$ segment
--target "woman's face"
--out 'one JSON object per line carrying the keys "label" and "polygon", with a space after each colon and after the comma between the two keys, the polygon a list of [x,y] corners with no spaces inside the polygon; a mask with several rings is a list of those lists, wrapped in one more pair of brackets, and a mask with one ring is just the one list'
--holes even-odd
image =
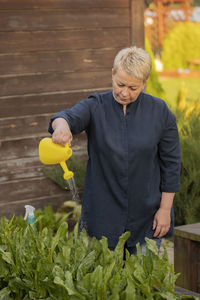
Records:
{"label": "woman's face", "polygon": [[118,70],[117,72],[112,71],[113,91],[113,95],[116,101],[123,105],[126,105],[137,100],[138,97],[140,93],[144,88],[146,83],[141,79],[134,77],[123,71]]}

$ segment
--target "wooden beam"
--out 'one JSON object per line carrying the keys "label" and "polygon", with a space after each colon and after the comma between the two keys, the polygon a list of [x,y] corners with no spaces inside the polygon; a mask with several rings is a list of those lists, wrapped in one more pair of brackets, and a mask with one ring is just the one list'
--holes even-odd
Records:
{"label": "wooden beam", "polygon": [[[129,31],[129,27],[125,27],[121,28],[101,28],[94,30],[92,28],[85,30],[78,30],[44,31],[36,31],[0,32],[0,54],[9,53],[16,53],[40,51],[49,51],[83,49],[111,48],[118,48],[126,46],[130,42]],[[134,22],[137,27],[137,19]],[[137,34],[139,35],[139,31]]]}
{"label": "wooden beam", "polygon": [[0,9],[5,9],[6,10],[10,9],[14,10],[27,9],[32,9],[30,10],[37,9],[69,9],[92,8],[98,8],[119,7],[128,7],[129,5],[129,0],[86,0],[88,1],[78,0],[74,1],[74,0],[24,0],[1,0],[0,3]]}
{"label": "wooden beam", "polygon": [[73,11],[69,9],[57,10],[22,10],[0,10],[0,31],[31,31],[38,30],[42,31],[49,30],[64,30],[77,29],[81,28],[81,30],[86,29],[93,28],[91,29],[98,28],[129,27],[129,8],[100,8],[92,9],[86,8],[88,9],[77,9],[73,14]]}
{"label": "wooden beam", "polygon": [[163,42],[165,29],[165,18],[166,5],[165,7],[163,1],[157,0],[155,2],[155,9],[154,9],[157,15],[157,30],[158,40],[159,46],[161,46]]}
{"label": "wooden beam", "polygon": [[145,4],[144,0],[131,0],[131,11],[130,9],[131,15],[131,39],[131,43],[132,45],[136,45],[138,47],[144,48],[144,16]]}
{"label": "wooden beam", "polygon": [[113,59],[117,53],[121,48],[89,49],[66,50],[30,52],[26,53],[15,53],[17,54],[9,53],[5,53],[0,56],[0,75],[17,75],[36,73],[58,72],[89,72],[92,70],[100,71],[112,68]]}
{"label": "wooden beam", "polygon": [[[0,203],[0,216],[5,216],[9,218],[13,217],[13,215],[18,216],[24,216],[25,210],[24,206],[27,204],[34,206],[37,209],[44,209],[46,205],[47,206],[51,205],[53,208],[55,212],[61,207],[64,201],[72,200],[71,199],[71,195],[68,191],[64,191],[64,193],[58,186],[58,188],[57,192],[53,195],[49,195],[45,196],[41,195],[40,197],[28,199],[19,200],[7,203],[7,201],[3,202],[5,203]],[[48,187],[54,184],[50,182]],[[61,193],[58,192],[61,191]],[[6,197],[5,200],[7,200]]]}
{"label": "wooden beam", "polygon": [[61,93],[65,87],[66,90],[89,89],[107,87],[107,88],[111,87],[111,66],[109,70],[94,72],[82,72],[54,73],[32,74],[28,75],[28,74],[20,76],[7,76],[0,78],[0,86],[1,84],[0,96],[19,95],[35,93],[36,91],[39,93],[60,91]]}
{"label": "wooden beam", "polygon": [[68,108],[74,105],[79,101],[86,98],[90,95],[96,91],[100,92],[104,92],[108,89],[103,89],[92,88],[94,89],[82,90],[69,91],[53,92],[54,93],[48,92],[44,94],[37,93],[33,94],[16,96],[0,97],[0,118],[11,118],[22,117],[28,115],[29,117],[33,115],[46,114],[50,113],[53,114],[65,108]]}

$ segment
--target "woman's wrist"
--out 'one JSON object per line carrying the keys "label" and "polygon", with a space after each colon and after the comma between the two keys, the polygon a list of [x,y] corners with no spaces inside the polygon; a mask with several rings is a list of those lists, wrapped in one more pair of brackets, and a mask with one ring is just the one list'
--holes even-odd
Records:
{"label": "woman's wrist", "polygon": [[68,129],[70,130],[68,123],[64,118],[56,118],[52,123],[52,127],[54,130],[54,131],[59,128],[60,129],[65,129],[69,130]]}
{"label": "woman's wrist", "polygon": [[160,207],[160,209],[166,212],[170,212],[171,210],[171,208]]}
{"label": "woman's wrist", "polygon": [[171,211],[172,205],[173,205],[173,201],[175,194],[176,193],[172,193],[162,192],[162,195],[160,205],[160,209],[167,211]]}

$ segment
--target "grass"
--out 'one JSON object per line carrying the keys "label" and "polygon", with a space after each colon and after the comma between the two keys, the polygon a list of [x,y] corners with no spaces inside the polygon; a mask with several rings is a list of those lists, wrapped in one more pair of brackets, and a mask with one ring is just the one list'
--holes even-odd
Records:
{"label": "grass", "polygon": [[166,96],[167,101],[172,108],[175,108],[178,92],[180,88],[183,81],[187,90],[187,98],[194,101],[199,100],[200,102],[200,90],[199,88],[200,78],[170,78],[160,77],[159,79],[161,83],[164,90],[165,90]]}

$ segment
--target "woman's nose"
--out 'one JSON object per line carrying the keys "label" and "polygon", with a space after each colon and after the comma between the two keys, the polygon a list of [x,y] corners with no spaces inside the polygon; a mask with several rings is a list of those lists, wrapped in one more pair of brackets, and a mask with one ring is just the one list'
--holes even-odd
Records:
{"label": "woman's nose", "polygon": [[124,96],[128,95],[128,88],[127,87],[123,87],[122,90],[122,95]]}

